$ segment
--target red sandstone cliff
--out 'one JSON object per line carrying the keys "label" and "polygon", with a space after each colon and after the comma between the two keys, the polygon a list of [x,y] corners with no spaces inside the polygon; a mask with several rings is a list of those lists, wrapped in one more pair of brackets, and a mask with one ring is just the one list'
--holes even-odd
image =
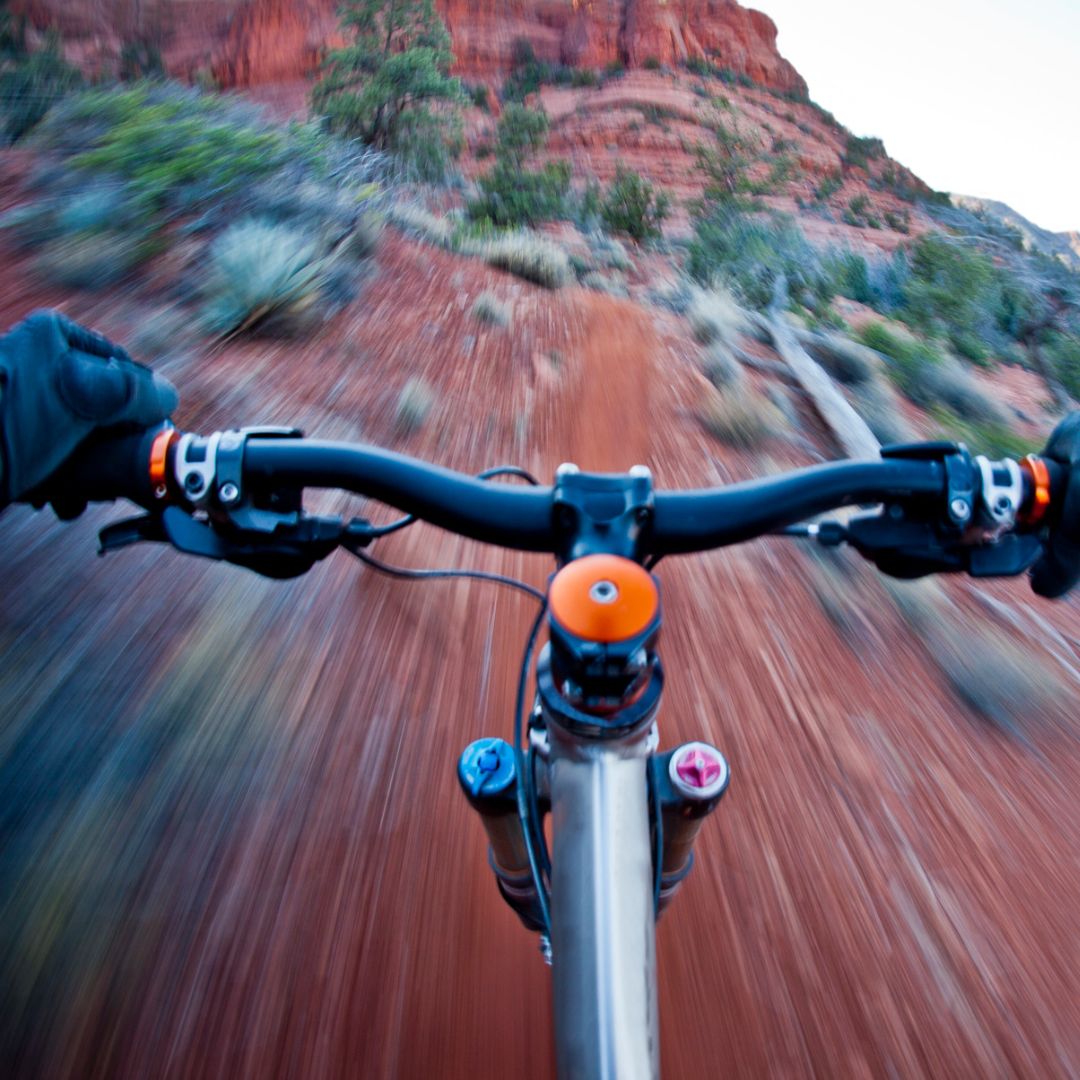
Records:
{"label": "red sandstone cliff", "polygon": [[[636,68],[651,60],[675,64],[692,57],[710,56],[719,64],[775,89],[806,91],[802,78],[776,50],[776,27],[766,15],[743,8],[733,0],[437,0],[452,35],[460,74],[474,78],[494,78],[508,70],[515,41],[528,40],[542,60],[599,68],[615,61]],[[186,75],[199,60],[210,61],[219,80],[226,86],[249,86],[299,77],[312,70],[322,49],[334,40],[336,0],[143,0],[14,0],[13,9],[28,13],[37,27],[57,26],[81,55],[117,53],[119,41],[140,18],[158,28],[170,69]]]}

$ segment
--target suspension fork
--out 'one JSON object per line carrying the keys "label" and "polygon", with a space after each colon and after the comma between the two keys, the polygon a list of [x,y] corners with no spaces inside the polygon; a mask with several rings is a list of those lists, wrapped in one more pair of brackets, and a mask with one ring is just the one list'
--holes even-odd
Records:
{"label": "suspension fork", "polygon": [[547,769],[552,819],[551,915],[554,1017],[558,1075],[563,1078],[646,1078],[659,1076],[659,1039],[656,982],[654,875],[649,806],[648,762],[656,741],[651,721],[625,736],[600,740],[581,736],[548,717],[550,752]]}

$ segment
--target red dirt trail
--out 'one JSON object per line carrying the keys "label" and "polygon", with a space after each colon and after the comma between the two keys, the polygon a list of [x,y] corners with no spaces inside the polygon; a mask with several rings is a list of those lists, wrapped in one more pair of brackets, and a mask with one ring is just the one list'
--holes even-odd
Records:
{"label": "red dirt trail", "polygon": [[[531,601],[491,585],[389,582],[338,554],[300,581],[282,584],[150,548],[94,559],[93,532],[118,510],[96,510],[69,527],[19,508],[1,518],[0,761],[4,770],[0,1044],[11,1075],[58,1077],[548,1077],[551,1073],[549,978],[532,939],[502,905],[486,867],[482,831],[455,786],[458,751],[479,734],[506,734]],[[1080,814],[1076,813],[1080,750],[1068,728],[1037,716],[1014,738],[970,718],[870,577],[863,640],[845,642],[812,597],[802,554],[774,540],[661,564],[667,697],[661,741],[707,737],[729,754],[734,778],[727,800],[705,831],[695,872],[658,931],[665,1076],[1062,1076],[1080,1074]],[[512,459],[548,478],[561,460],[606,470],[648,463],[662,486],[693,486],[749,475],[763,467],[715,445],[692,418],[699,383],[674,327],[633,304],[571,289],[551,295],[452,257],[389,238],[363,299],[306,347],[252,342],[171,369],[185,393],[181,425],[297,421],[314,435],[371,439],[466,470]],[[542,584],[547,560],[488,550],[420,526],[385,542],[381,557],[413,566],[462,564],[510,571]],[[438,401],[422,432],[406,439],[393,434],[394,402],[408,377],[427,378]],[[510,330],[478,324],[468,313],[484,288],[514,303]],[[125,317],[85,303],[71,310],[122,336]],[[1042,605],[1038,610],[1076,644],[1076,611]],[[1024,585],[1013,582],[993,595],[1022,605]],[[28,293],[1,314],[10,323],[30,302]],[[792,450],[777,446],[775,463],[796,463]]]}

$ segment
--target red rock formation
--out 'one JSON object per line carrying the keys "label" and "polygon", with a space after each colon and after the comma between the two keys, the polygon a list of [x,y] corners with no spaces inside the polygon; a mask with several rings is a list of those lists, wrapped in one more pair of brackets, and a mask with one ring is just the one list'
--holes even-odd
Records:
{"label": "red rock formation", "polygon": [[[527,40],[540,60],[597,68],[616,62],[636,68],[648,61],[675,64],[703,55],[770,88],[805,92],[805,82],[776,49],[776,27],[766,15],[743,8],[733,0],[438,0],[438,7],[453,37],[458,73],[471,78],[497,79],[509,69],[516,41]],[[213,70],[225,86],[249,86],[301,77],[314,69],[321,51],[335,40],[337,0],[183,0],[154,0],[141,6],[159,11],[167,32],[165,55],[173,70],[189,75],[192,56],[214,56]],[[103,52],[113,51],[137,9],[132,0],[14,0],[13,9],[28,13],[37,27],[56,26],[84,52],[89,39],[99,42]]]}
{"label": "red rock formation", "polygon": [[776,50],[777,27],[766,14],[744,8],[733,0],[678,0],[670,4],[657,0],[630,0],[626,5],[627,17],[622,39],[623,57],[628,66],[638,67],[650,58],[674,65],[693,57],[706,57],[769,88],[806,93],[806,84],[791,65]]}
{"label": "red rock formation", "polygon": [[297,78],[314,70],[324,49],[337,43],[336,0],[246,0],[229,20],[227,37],[217,56],[213,70],[218,83],[225,87],[245,87]]}

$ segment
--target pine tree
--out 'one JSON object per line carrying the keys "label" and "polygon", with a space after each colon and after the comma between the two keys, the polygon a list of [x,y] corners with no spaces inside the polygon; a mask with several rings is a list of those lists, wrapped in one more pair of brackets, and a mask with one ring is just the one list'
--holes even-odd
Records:
{"label": "pine tree", "polygon": [[448,74],[453,61],[449,34],[435,10],[433,0],[346,0],[341,9],[341,26],[353,43],[329,54],[324,65],[324,74],[313,90],[313,107],[325,116],[331,129],[379,148],[405,155],[423,174],[440,170],[453,135],[453,119],[445,109],[438,111],[439,103],[456,103],[464,96],[460,83]]}

